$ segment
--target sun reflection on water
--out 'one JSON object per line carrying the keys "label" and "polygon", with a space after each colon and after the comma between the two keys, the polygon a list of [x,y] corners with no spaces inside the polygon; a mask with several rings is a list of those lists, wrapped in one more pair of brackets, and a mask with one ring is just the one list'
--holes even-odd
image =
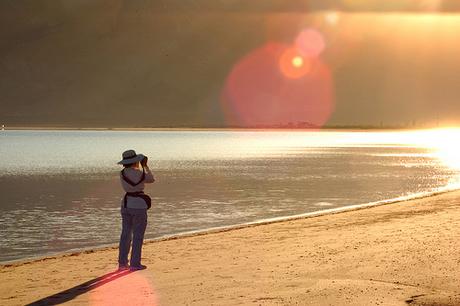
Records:
{"label": "sun reflection on water", "polygon": [[460,170],[460,129],[456,128],[452,128],[448,129],[440,129],[436,130],[428,131],[420,135],[419,141],[429,147],[433,148],[435,156],[439,158],[439,160],[447,166],[455,170]]}
{"label": "sun reflection on water", "polygon": [[460,140],[460,128],[442,128],[438,129],[411,131],[400,131],[376,133],[370,133],[366,132],[349,134],[344,142],[353,145],[367,145],[371,144],[380,145],[396,145],[422,147],[430,149],[434,157],[439,159],[440,162],[451,169],[460,171]]}

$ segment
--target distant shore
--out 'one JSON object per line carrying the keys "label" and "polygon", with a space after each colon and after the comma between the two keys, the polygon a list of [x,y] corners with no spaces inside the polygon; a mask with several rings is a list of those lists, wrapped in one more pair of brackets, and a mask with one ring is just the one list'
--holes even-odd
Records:
{"label": "distant shore", "polygon": [[419,130],[438,129],[441,127],[411,127],[389,126],[384,127],[368,126],[335,126],[315,128],[305,128],[283,127],[73,127],[51,126],[39,126],[41,127],[33,126],[29,127],[23,126],[5,126],[4,130],[72,130],[81,131],[295,131],[319,131],[323,130],[328,131],[338,131],[342,130],[353,131],[363,131],[367,130],[376,131],[402,131]]}
{"label": "distant shore", "polygon": [[312,305],[371,305],[460,305],[458,262],[458,238],[460,234],[460,190],[434,196],[387,205],[311,218],[294,220],[156,242],[146,243],[142,262],[150,267],[146,270],[121,276],[100,286],[84,290],[76,286],[112,271],[116,266],[117,249],[108,249],[79,253],[72,256],[61,256],[9,266],[0,266],[3,281],[0,290],[1,305],[25,304],[47,297],[55,301],[67,301],[71,304],[95,304],[128,301],[132,304],[188,305],[291,305],[308,303]]}

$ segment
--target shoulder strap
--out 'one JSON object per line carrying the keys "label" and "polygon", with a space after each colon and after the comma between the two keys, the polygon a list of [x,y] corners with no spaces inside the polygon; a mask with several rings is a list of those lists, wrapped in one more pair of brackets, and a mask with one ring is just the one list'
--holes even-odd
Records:
{"label": "shoulder strap", "polygon": [[143,180],[144,182],[145,176],[145,170],[142,166],[142,175],[140,180],[138,181],[140,182],[135,183],[127,177],[126,176],[124,173],[124,171],[125,169],[122,170],[121,173],[123,180],[133,187],[139,185]]}

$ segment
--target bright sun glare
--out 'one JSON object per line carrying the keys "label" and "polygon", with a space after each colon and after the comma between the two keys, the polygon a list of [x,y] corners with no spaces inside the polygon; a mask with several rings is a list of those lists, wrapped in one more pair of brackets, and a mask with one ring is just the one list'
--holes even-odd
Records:
{"label": "bright sun glare", "polygon": [[362,144],[366,144],[387,145],[391,144],[426,148],[430,150],[430,155],[438,159],[443,164],[453,170],[460,171],[460,141],[456,141],[460,138],[460,128],[441,128],[430,130],[385,132],[368,134],[370,135],[368,137],[366,133],[357,133],[349,136],[346,142],[357,145]]}
{"label": "bright sun glare", "polygon": [[438,129],[418,131],[414,131],[402,133],[401,137],[398,142],[408,145],[412,145],[420,147],[425,147],[431,150],[434,157],[438,158],[444,165],[454,170],[460,170],[460,142],[456,140],[460,139],[460,128],[442,128]]}
{"label": "bright sun glare", "polygon": [[460,134],[460,129],[456,128],[447,128],[445,129],[439,129],[423,132],[418,139],[421,143],[426,145],[434,150],[434,154],[447,166],[451,168],[456,170],[460,170],[460,142],[458,141]]}

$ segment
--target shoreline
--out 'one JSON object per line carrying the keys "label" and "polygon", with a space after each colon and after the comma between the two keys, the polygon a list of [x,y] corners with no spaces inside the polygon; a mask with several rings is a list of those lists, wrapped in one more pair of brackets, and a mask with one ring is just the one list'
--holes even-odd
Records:
{"label": "shoreline", "polygon": [[[395,198],[360,204],[355,204],[337,208],[327,209],[295,215],[270,218],[257,220],[250,222],[225,226],[214,227],[200,230],[189,231],[175,234],[165,235],[155,238],[144,239],[144,245],[149,244],[200,236],[218,233],[223,233],[236,230],[266,225],[326,216],[331,215],[339,214],[382,206],[407,202],[414,200],[435,197],[439,195],[460,191],[460,186],[446,186],[437,190],[412,194],[408,196],[402,196]],[[112,243],[92,247],[78,248],[46,255],[39,255],[32,257],[4,261],[0,261],[0,269],[3,267],[14,267],[47,260],[72,256],[77,256],[83,254],[88,254],[102,251],[118,249],[118,243]]]}
{"label": "shoreline", "polygon": [[0,303],[5,306],[31,303],[35,305],[67,303],[71,305],[235,305],[345,305],[431,305],[460,306],[460,273],[455,273],[458,269],[458,238],[460,234],[460,190],[402,202],[398,204],[374,206],[370,209],[363,209],[243,228],[145,244],[143,248],[142,262],[148,266],[147,270],[130,273],[115,272],[118,252],[110,249],[49,259],[16,266],[0,267],[3,282],[0,288]]}

